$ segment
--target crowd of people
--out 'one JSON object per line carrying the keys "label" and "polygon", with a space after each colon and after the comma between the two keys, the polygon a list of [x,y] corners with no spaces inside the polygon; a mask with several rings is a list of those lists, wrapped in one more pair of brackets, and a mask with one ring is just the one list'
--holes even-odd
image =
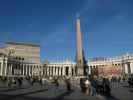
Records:
{"label": "crowd of people", "polygon": [[92,78],[87,79],[89,78],[81,78],[80,80],[80,84],[81,90],[82,92],[88,95],[92,95],[93,96],[99,94],[99,93],[106,94],[110,95],[111,89],[109,79],[107,78],[98,79],[96,78],[90,79]]}
{"label": "crowd of people", "polygon": [[23,78],[21,77],[17,78],[19,77],[0,77],[0,80],[3,84],[8,86],[9,87],[16,86],[20,88],[22,85]]}
{"label": "crowd of people", "polygon": [[[110,84],[117,83],[121,83],[119,82],[123,79],[121,77],[115,78],[117,77],[108,78],[102,77],[98,77],[94,76],[92,79],[92,77],[88,77],[80,78],[79,84],[76,84],[80,86],[81,90],[81,92],[87,95],[91,95],[94,96],[98,94],[110,95],[111,93],[111,89],[112,85]],[[37,83],[41,86],[45,85],[47,84],[44,84],[45,79],[44,78],[34,77],[24,77],[26,78],[18,77],[9,78],[5,77],[1,77],[0,79],[4,84],[6,83],[8,87],[12,87],[14,85],[20,88],[23,84],[23,80],[25,80],[31,85],[29,86],[33,86],[36,82]],[[74,90],[72,89],[76,89],[73,87],[75,83],[72,82],[72,78],[68,77],[62,77],[64,78],[57,77],[53,77],[51,80],[53,81],[49,81],[52,85],[53,83],[56,88],[54,89],[58,89],[61,84],[62,84],[60,80],[62,80],[66,88],[66,89],[68,92]],[[133,87],[133,77],[131,77],[129,78],[128,79],[129,86]],[[49,78],[48,80],[50,80]]]}

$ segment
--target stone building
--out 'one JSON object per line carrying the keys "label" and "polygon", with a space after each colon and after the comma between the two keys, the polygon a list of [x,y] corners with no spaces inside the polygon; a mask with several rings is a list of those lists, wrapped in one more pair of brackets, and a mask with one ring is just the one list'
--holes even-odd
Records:
{"label": "stone building", "polygon": [[[44,64],[40,62],[40,46],[32,44],[18,43],[13,43],[9,42],[11,43],[5,43],[7,44],[4,48],[0,48],[0,76],[17,77],[31,77],[35,76],[42,77],[52,77],[57,76],[61,77],[64,76],[73,77],[78,76],[76,63],[72,61],[68,60],[57,62],[51,62],[47,61],[47,63],[44,63]],[[86,71],[88,75],[93,75],[110,77],[111,76],[118,76],[129,75],[133,74],[133,54],[126,54],[121,56],[112,58],[97,58],[89,59],[87,65]]]}
{"label": "stone building", "polygon": [[33,63],[40,63],[40,46],[36,44],[24,43],[9,42],[7,42],[5,48],[4,48],[7,54],[8,53],[11,51],[12,52],[12,56],[22,57],[26,60],[25,61]]}
{"label": "stone building", "polygon": [[109,76],[107,77],[114,76],[118,76],[129,75],[133,74],[133,54],[128,54],[127,52],[127,54],[120,56],[112,58],[106,58],[102,59],[104,58],[100,59],[102,58],[89,59],[88,63],[88,67],[90,70],[89,69],[89,74],[93,74],[99,76]]}
{"label": "stone building", "polygon": [[40,46],[35,44],[24,43],[8,42],[6,42],[4,47],[0,48],[0,76],[7,76],[12,77],[19,76],[17,77],[33,76],[41,76],[42,65],[40,61]]}

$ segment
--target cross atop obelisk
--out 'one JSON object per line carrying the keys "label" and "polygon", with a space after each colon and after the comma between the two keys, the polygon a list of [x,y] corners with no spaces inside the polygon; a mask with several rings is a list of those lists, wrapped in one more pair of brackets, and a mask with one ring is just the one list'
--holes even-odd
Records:
{"label": "cross atop obelisk", "polygon": [[82,39],[80,25],[80,19],[78,15],[76,22],[76,28],[77,42],[77,50],[76,54],[77,52],[76,56],[77,70],[77,75],[80,76],[84,76],[84,69],[83,58],[82,45]]}

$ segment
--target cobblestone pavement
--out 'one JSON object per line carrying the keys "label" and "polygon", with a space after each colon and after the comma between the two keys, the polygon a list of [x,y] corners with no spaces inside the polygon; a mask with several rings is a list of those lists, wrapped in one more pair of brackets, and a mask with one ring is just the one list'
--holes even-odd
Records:
{"label": "cobblestone pavement", "polygon": [[73,88],[73,91],[67,92],[64,85],[58,87],[60,88],[57,88],[53,85],[47,85],[42,87],[37,84],[36,83],[33,87],[26,85],[25,85],[21,88],[14,87],[10,88],[2,86],[0,88],[0,100],[63,100],[81,100],[133,100],[133,88],[128,88],[127,84],[125,83],[121,84],[114,84],[114,86],[112,86],[112,92],[110,97],[105,96],[101,95],[93,96],[88,96],[82,93],[81,92],[79,88]]}

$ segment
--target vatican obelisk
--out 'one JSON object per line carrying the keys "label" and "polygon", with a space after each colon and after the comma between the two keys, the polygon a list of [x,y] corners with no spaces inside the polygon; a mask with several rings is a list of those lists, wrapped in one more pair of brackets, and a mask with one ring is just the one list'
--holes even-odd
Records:
{"label": "vatican obelisk", "polygon": [[80,76],[84,76],[84,67],[83,58],[82,45],[82,39],[80,25],[80,19],[81,18],[77,17],[76,24],[76,40],[77,38],[76,45],[77,45],[76,49],[77,49],[76,53],[76,57],[77,71],[77,75]]}

